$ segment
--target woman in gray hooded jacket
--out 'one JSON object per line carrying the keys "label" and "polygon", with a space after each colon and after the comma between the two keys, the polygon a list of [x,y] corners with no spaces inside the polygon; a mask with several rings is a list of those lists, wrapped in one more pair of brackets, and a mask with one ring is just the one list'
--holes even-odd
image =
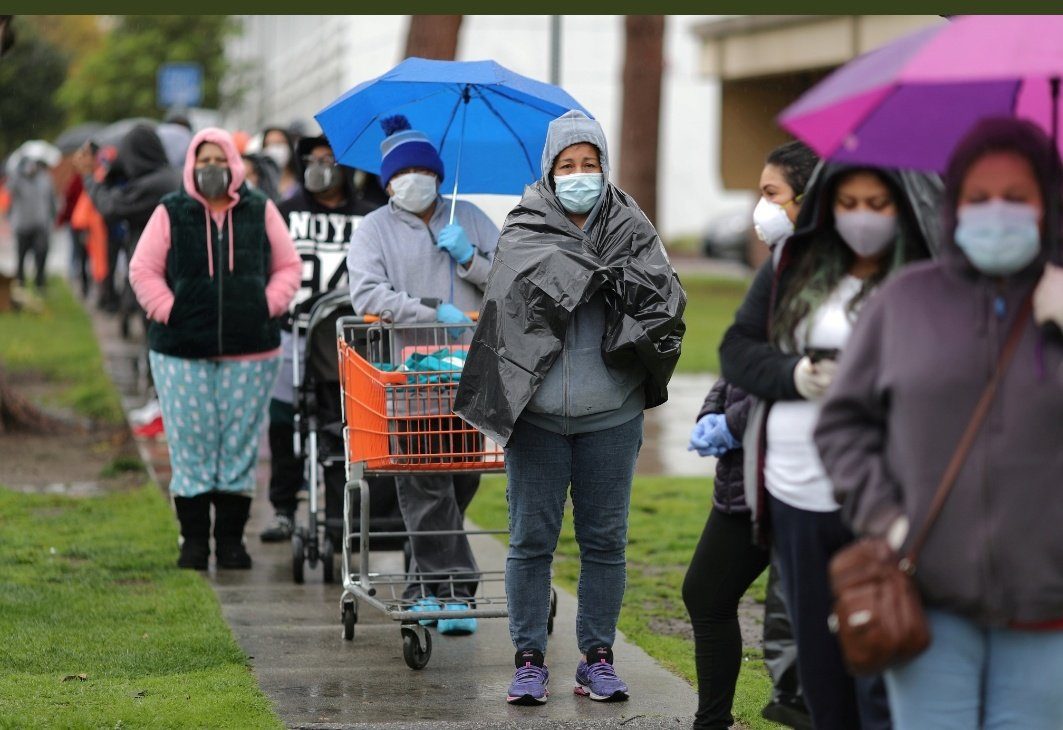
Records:
{"label": "woman in gray hooded jacket", "polygon": [[506,579],[511,637],[516,648],[516,672],[506,699],[513,704],[541,704],[546,701],[548,675],[544,659],[550,603],[550,569],[570,485],[581,564],[576,636],[583,658],[576,670],[576,693],[600,701],[625,700],[628,689],[613,670],[612,644],[625,588],[627,519],[635,462],[642,442],[643,410],[665,400],[667,383],[678,358],[685,296],[653,226],[631,198],[608,182],[608,153],[601,125],[575,110],[550,123],[542,161],[543,179],[528,187],[503,227],[478,324],[455,401],[455,412],[505,447],[510,526]]}
{"label": "woman in gray hooded jacket", "polygon": [[1063,535],[1063,498],[1063,341],[1058,332],[1041,330],[1024,306],[1053,252],[1050,196],[1059,194],[1058,156],[1046,136],[1030,122],[1000,119],[983,121],[956,147],[948,171],[945,251],[939,260],[912,266],[887,283],[865,309],[852,334],[816,428],[815,440],[845,517],[858,534],[884,536],[900,551],[923,525],[938,484],[991,374],[1012,324],[1021,321],[1021,340],[978,434],[920,556],[915,579],[927,608],[933,643],[925,653],[885,673],[892,715],[896,729],[1009,728],[1063,728]]}

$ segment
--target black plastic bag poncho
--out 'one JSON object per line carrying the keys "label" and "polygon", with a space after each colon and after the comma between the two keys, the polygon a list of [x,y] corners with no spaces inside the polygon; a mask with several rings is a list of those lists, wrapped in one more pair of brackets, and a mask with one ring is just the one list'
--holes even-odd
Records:
{"label": "black plastic bag poncho", "polygon": [[649,374],[644,384],[647,409],[667,401],[667,386],[680,355],[686,295],[652,224],[629,196],[611,184],[605,185],[601,207],[586,232],[570,221],[554,194],[542,180],[527,188],[522,199],[508,217],[500,237],[477,326],[455,399],[454,412],[500,445],[506,446],[516,421],[561,352],[572,312],[601,290],[606,304],[606,329],[602,344],[602,357],[609,366],[622,369],[641,363]]}

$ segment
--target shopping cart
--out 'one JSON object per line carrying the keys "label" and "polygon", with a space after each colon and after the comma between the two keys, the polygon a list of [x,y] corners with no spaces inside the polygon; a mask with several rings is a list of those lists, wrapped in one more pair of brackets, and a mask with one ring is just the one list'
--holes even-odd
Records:
{"label": "shopping cart", "polygon": [[[369,525],[370,493],[365,480],[371,476],[454,473],[495,473],[504,471],[503,449],[452,414],[453,402],[474,324],[400,324],[388,322],[386,313],[383,318],[345,317],[336,322],[347,471],[344,506],[341,613],[344,639],[353,640],[360,602],[364,602],[400,623],[404,659],[411,669],[423,669],[431,658],[431,635],[419,621],[459,618],[502,618],[508,615],[504,590],[504,571],[478,571],[475,576],[420,572],[384,573],[370,571],[369,539],[381,537],[436,537],[448,535],[507,535],[505,530],[472,530],[372,532]],[[463,582],[479,583],[467,610],[414,611],[417,599],[402,597],[408,583],[444,583],[452,587]],[[556,613],[556,593],[552,592],[549,631]],[[357,525],[352,518],[353,500],[361,500]],[[364,343],[365,357],[353,345],[354,341]]]}

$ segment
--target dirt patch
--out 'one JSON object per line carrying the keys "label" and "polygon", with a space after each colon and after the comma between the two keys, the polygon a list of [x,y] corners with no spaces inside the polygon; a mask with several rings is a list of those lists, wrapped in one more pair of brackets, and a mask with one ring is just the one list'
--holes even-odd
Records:
{"label": "dirt patch", "polygon": [[34,435],[11,433],[0,434],[0,484],[17,491],[66,494],[72,496],[89,496],[110,491],[132,489],[143,483],[147,478],[145,472],[108,469],[116,460],[137,459],[137,451],[128,432],[123,428],[110,428],[87,433],[71,433],[59,435]]}
{"label": "dirt patch", "polygon": [[[762,646],[762,637],[764,605],[744,596],[738,607],[738,614],[743,646],[760,650]],[[665,617],[658,617],[650,620],[649,627],[655,633],[676,636],[693,641],[693,630],[688,620]]]}

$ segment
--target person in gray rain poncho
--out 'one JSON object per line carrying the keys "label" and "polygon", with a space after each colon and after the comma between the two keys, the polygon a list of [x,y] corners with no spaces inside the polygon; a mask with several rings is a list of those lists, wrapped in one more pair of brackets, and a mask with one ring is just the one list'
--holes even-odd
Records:
{"label": "person in gray rain poncho", "polygon": [[551,122],[542,159],[543,178],[527,189],[503,228],[476,330],[455,401],[455,413],[505,447],[510,521],[510,544],[506,572],[510,630],[516,650],[516,672],[506,700],[517,705],[546,702],[548,674],[544,660],[550,599],[550,569],[570,482],[581,561],[577,638],[583,658],[576,669],[576,693],[598,700],[626,700],[628,689],[613,670],[612,644],[625,587],[625,552],[629,499],[636,458],[642,442],[643,410],[666,401],[667,385],[679,357],[686,297],[652,224],[628,195],[608,182],[609,158],[601,125],[574,110]]}

